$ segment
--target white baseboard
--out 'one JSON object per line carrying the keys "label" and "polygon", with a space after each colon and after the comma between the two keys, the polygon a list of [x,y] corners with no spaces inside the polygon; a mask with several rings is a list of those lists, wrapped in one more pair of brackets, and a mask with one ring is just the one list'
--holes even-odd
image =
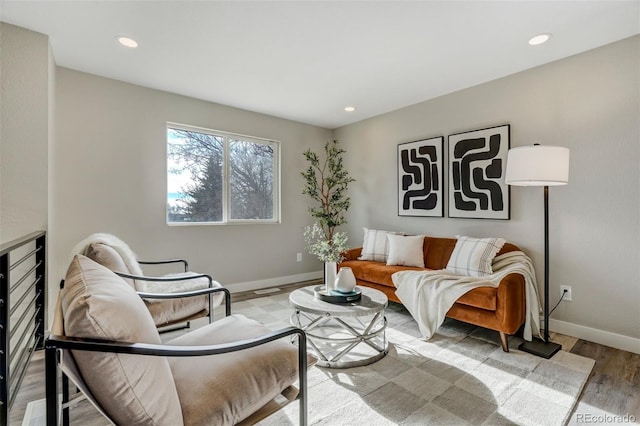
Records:
{"label": "white baseboard", "polygon": [[262,280],[229,284],[224,286],[232,293],[256,290],[299,282],[323,278],[323,271],[313,272],[293,275]]}
{"label": "white baseboard", "polygon": [[549,324],[549,330],[555,332],[578,338],[607,346],[635,353],[640,354],[640,339],[615,333],[592,328],[558,320],[550,319]]}

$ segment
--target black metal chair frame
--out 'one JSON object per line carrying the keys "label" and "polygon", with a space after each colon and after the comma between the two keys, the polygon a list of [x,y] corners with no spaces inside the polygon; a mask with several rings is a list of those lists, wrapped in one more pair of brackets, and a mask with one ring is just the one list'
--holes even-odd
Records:
{"label": "black metal chair frame", "polygon": [[187,261],[183,259],[169,259],[167,260],[151,261],[147,261],[137,260],[138,264],[156,265],[174,263],[183,263],[184,267],[184,272],[188,272],[189,270],[189,266]]}
{"label": "black metal chair frame", "polygon": [[[176,346],[96,340],[51,335],[45,341],[46,395],[46,421],[48,426],[58,426],[58,367],[59,359],[58,355],[60,350],[73,350],[141,355],[150,356],[185,357],[216,355],[244,350],[290,336],[298,335],[298,376],[299,386],[297,398],[299,402],[299,425],[307,426],[307,348],[305,332],[297,327],[287,327],[257,338],[239,341],[229,345],[187,346]],[[64,373],[63,374],[63,406],[62,413],[63,425],[67,426],[69,422],[69,408],[64,406],[64,396],[65,392]]]}
{"label": "black metal chair frame", "polygon": [[[45,353],[47,426],[58,426],[58,387],[57,378],[58,350],[77,350],[144,355],[151,356],[206,356],[234,352],[250,348],[289,336],[298,335],[298,352],[299,392],[297,397],[300,405],[300,425],[307,425],[307,351],[306,334],[302,329],[291,326],[267,334],[258,338],[243,340],[227,345],[189,346],[174,346],[97,340],[51,335],[44,342]],[[146,298],[168,299],[176,297],[193,297],[220,292],[225,292],[225,316],[230,316],[230,295],[229,290],[223,287],[216,287],[181,293],[171,293],[163,294],[138,292],[138,296]],[[62,382],[63,400],[62,418],[64,426],[69,425],[69,409],[67,405],[69,401],[68,379],[62,372]],[[212,310],[209,318],[213,317]],[[137,276],[128,275],[129,278]],[[63,287],[64,279],[60,285]]]}

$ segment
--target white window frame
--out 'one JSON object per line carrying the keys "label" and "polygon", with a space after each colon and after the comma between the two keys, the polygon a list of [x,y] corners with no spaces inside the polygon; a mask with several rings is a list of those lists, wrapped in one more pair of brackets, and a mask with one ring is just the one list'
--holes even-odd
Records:
{"label": "white window frame", "polygon": [[[167,185],[165,189],[165,219],[168,226],[191,226],[214,225],[237,225],[260,224],[281,224],[281,199],[280,176],[281,172],[280,141],[252,136],[194,126],[167,121],[165,129],[165,154],[166,162],[165,173],[167,173]],[[222,220],[218,222],[170,222],[168,208],[168,174],[169,168],[168,135],[169,129],[174,129],[202,133],[223,138],[223,161]],[[230,212],[231,197],[230,190],[230,168],[229,153],[230,139],[236,139],[245,142],[253,142],[259,144],[269,144],[274,148],[273,174],[273,219],[230,219]]]}

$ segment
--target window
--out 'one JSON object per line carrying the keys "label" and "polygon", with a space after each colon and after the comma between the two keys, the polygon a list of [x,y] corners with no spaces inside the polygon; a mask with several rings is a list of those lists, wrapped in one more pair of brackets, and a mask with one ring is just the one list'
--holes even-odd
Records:
{"label": "window", "polygon": [[172,224],[215,223],[268,223],[279,222],[279,197],[278,193],[279,163],[278,142],[217,131],[167,123],[167,223]]}

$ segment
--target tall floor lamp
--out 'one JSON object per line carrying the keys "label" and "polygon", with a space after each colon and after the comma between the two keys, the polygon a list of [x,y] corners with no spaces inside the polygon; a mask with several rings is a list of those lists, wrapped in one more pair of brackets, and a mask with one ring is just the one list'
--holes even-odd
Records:
{"label": "tall floor lamp", "polygon": [[508,185],[519,186],[544,186],[544,192],[544,328],[544,340],[534,339],[530,342],[525,341],[518,347],[522,350],[548,359],[561,349],[561,345],[551,342],[549,338],[549,227],[548,200],[548,186],[568,185],[569,169],[569,148],[553,146],[542,146],[538,144],[514,148],[508,151],[505,181]]}

